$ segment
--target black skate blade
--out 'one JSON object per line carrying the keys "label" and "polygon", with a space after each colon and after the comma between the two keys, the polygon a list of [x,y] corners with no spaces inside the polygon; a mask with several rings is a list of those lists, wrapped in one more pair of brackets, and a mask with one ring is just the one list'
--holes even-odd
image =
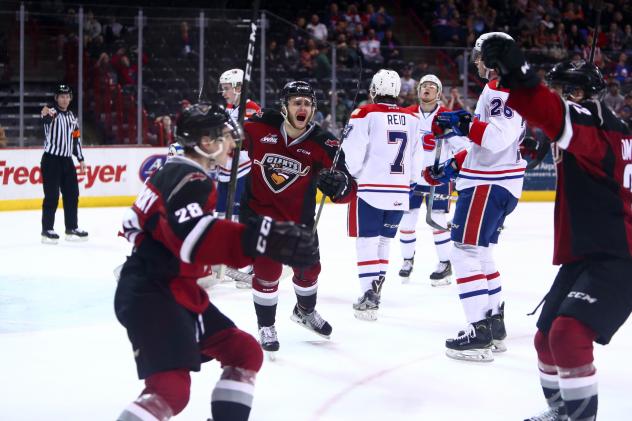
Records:
{"label": "black skate blade", "polygon": [[453,276],[449,275],[445,277],[440,279],[430,279],[431,286],[434,287],[449,286],[452,282],[452,277]]}
{"label": "black skate blade", "polygon": [[480,349],[462,350],[456,350],[447,348],[446,351],[446,355],[450,358],[463,361],[476,362],[492,362],[494,359],[491,348]]}
{"label": "black skate blade", "polygon": [[500,353],[508,351],[506,346],[502,340],[493,340],[492,348],[491,348],[493,353]]}

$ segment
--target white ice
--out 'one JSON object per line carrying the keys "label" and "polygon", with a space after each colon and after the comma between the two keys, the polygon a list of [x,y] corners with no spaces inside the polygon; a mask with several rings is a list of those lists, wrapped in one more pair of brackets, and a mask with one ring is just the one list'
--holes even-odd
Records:
{"label": "white ice", "polygon": [[[416,264],[410,284],[402,285],[397,275],[400,263],[399,243],[392,242],[390,267],[378,322],[359,321],[353,318],[351,303],[359,294],[354,241],[346,237],[346,206],[327,205],[319,228],[323,271],[319,281],[318,310],[334,326],[332,340],[323,340],[288,320],[295,300],[290,280],[281,283],[277,320],[281,348],[276,362],[266,361],[258,377],[251,420],[334,421],[409,420],[519,420],[544,410],[532,341],[537,317],[526,317],[547,291],[558,269],[552,266],[552,203],[521,203],[508,220],[495,256],[503,278],[509,350],[491,363],[467,363],[446,358],[443,343],[465,325],[455,286],[432,288],[427,278],[436,261],[429,231],[420,220]],[[91,233],[87,243],[61,242],[53,246],[39,243],[40,211],[0,212],[0,420],[114,420],[124,407],[140,393],[143,383],[137,380],[131,346],[113,311],[114,267],[121,263],[131,247],[116,235],[124,208],[79,209],[80,227]],[[600,420],[631,419],[632,397],[632,322],[621,328],[608,347],[594,347],[599,379]],[[246,331],[256,335],[256,321],[250,292],[226,283],[211,289],[212,301]],[[203,421],[210,415],[210,394],[220,372],[217,362],[209,362],[193,376],[191,398],[187,408],[175,419]],[[63,232],[63,212],[57,212],[57,232]]]}

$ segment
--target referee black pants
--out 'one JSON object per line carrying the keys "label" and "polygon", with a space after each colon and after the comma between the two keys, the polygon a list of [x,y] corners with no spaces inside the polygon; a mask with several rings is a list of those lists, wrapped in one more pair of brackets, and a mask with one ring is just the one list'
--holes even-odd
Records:
{"label": "referee black pants", "polygon": [[77,220],[77,212],[79,192],[77,175],[74,163],[72,157],[62,157],[44,153],[42,157],[41,163],[44,197],[42,208],[42,231],[52,230],[54,226],[55,215],[58,205],[60,190],[63,198],[65,229],[70,230],[78,227]]}

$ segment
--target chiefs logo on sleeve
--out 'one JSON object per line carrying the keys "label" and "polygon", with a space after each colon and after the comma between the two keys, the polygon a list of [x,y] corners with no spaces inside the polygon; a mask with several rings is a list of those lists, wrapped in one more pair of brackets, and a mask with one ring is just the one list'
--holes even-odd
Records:
{"label": "chiefs logo on sleeve", "polygon": [[300,177],[306,176],[310,170],[310,166],[303,168],[301,162],[281,155],[270,153],[266,153],[261,160],[254,160],[254,163],[260,167],[262,176],[268,186],[274,193],[278,193],[286,189]]}

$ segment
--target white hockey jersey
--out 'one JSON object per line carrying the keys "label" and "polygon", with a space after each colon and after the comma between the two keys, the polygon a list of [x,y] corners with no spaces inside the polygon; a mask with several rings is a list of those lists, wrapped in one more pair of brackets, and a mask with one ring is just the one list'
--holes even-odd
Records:
{"label": "white hockey jersey", "polygon": [[[239,158],[239,167],[237,177],[240,178],[248,174],[251,168],[251,162],[248,156],[248,152],[241,150]],[[219,166],[218,177],[218,182],[229,182],[232,165],[232,161],[230,158],[223,166]],[[245,118],[248,118],[260,110],[260,106],[253,101],[248,99],[246,102],[246,111]],[[238,121],[239,107],[236,107],[229,103],[226,108],[226,109],[235,123]]]}
{"label": "white hockey jersey", "polygon": [[409,194],[411,185],[420,181],[423,164],[423,152],[419,129],[419,119],[410,111],[396,105],[380,103],[361,106],[352,112],[349,123],[345,129],[346,136],[342,144],[347,167],[351,175],[356,179],[358,186],[357,194],[359,198],[376,208],[386,210],[401,210],[405,211],[409,209]]}
{"label": "white hockey jersey", "polygon": [[516,198],[520,198],[522,190],[526,163],[522,158],[519,149],[525,130],[525,120],[515,111],[505,105],[510,91],[498,87],[498,80],[492,80],[484,88],[478,100],[475,112],[477,118],[471,125],[469,136],[472,144],[456,180],[456,189],[461,190],[479,185],[487,185],[492,184],[504,187]]}
{"label": "white hockey jersey", "polygon": [[[434,118],[438,112],[449,111],[448,109],[442,106],[436,106],[434,110],[430,112],[422,112],[420,105],[415,104],[406,108],[419,118],[420,140],[424,135],[432,133],[431,125]],[[439,161],[441,163],[452,157],[456,153],[463,149],[469,148],[470,140],[464,137],[457,136],[446,139],[443,144]],[[431,152],[424,150],[423,157],[423,163],[422,168],[429,166],[434,164],[435,154],[434,148]],[[418,184],[428,186],[429,184],[422,176]]]}

